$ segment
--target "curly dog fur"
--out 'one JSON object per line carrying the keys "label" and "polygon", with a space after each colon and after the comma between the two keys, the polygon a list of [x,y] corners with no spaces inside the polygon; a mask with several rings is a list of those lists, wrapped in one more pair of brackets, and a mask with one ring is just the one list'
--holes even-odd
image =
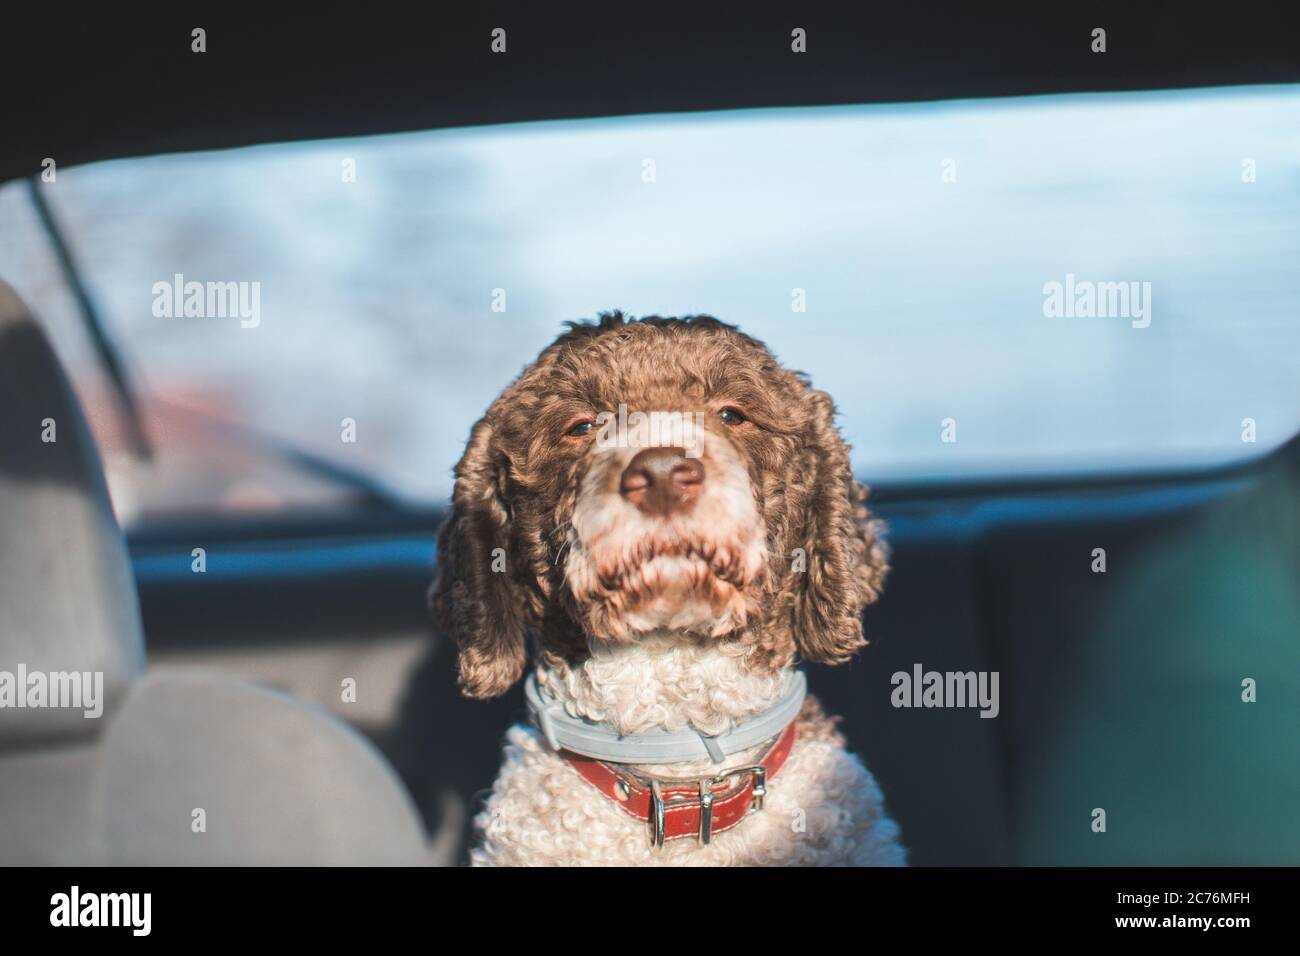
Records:
{"label": "curly dog fur", "polygon": [[[615,311],[592,323],[574,323],[507,388],[474,426],[456,473],[452,510],[439,535],[438,574],[430,598],[437,621],[458,644],[461,688],[471,698],[497,697],[522,677],[527,661],[525,636],[532,634],[538,679],[573,714],[604,722],[624,733],[689,727],[716,734],[771,705],[797,658],[838,665],[863,646],[861,612],[880,592],[888,567],[882,527],[866,509],[867,490],[852,478],[848,450],[834,423],[834,403],[802,374],[782,368],[762,343],[711,317],[626,319]],[[477,823],[482,839],[472,858],[476,864],[901,864],[905,858],[875,782],[811,698],[800,715],[795,748],[770,787],[766,808],[705,846],[685,839],[653,851],[641,825],[587,785],[530,727],[510,729],[501,774]],[[595,425],[618,407],[696,415],[703,426],[697,489],[666,515],[638,507],[620,479],[638,449],[596,440]],[[637,768],[644,775],[678,781],[718,770],[705,764]],[[761,758],[767,744],[728,758],[727,766],[744,766]]]}

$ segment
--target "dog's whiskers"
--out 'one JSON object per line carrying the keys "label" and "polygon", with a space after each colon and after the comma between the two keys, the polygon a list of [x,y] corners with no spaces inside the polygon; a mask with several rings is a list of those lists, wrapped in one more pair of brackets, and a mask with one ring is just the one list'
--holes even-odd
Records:
{"label": "dog's whiskers", "polygon": [[558,536],[563,535],[563,540],[555,555],[554,566],[559,567],[566,550],[571,546],[573,537],[572,519],[557,527],[555,534]]}

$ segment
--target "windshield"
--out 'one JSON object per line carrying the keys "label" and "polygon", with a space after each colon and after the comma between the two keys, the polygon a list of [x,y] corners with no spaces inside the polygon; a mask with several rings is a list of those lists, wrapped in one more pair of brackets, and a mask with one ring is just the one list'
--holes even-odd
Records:
{"label": "windshield", "polygon": [[241,430],[357,471],[421,503],[443,501],[470,426],[504,385],[562,329],[560,323],[617,307],[636,315],[711,313],[766,341],[785,365],[803,370],[835,397],[858,475],[869,482],[1057,474],[1203,465],[1260,454],[1300,428],[1300,88],[1288,86],[601,119],[420,133],[125,160],[67,169],[41,185],[141,394],[158,458],[151,466],[131,461],[51,252],[20,182],[0,188],[0,270],[50,327],[93,418],[119,511],[131,522],[178,511],[274,509],[351,500],[334,482],[230,450]]}

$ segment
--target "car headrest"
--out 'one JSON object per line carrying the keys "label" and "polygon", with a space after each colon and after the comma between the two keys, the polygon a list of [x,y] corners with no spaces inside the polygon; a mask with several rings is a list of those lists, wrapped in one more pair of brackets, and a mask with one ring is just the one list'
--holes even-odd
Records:
{"label": "car headrest", "polygon": [[[113,515],[100,460],[77,401],[50,344],[14,290],[0,280],[0,750],[53,738],[94,735],[125,693],[127,684],[144,669],[144,650],[137,598],[124,539]],[[103,711],[100,720],[85,716],[97,709]]]}

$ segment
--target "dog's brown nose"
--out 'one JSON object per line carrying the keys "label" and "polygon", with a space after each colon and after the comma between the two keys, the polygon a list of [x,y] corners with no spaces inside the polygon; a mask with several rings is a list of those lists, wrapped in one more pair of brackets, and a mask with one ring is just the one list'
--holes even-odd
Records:
{"label": "dog's brown nose", "polygon": [[697,498],[704,481],[704,467],[697,458],[688,458],[681,447],[654,447],[640,450],[628,464],[622,474],[620,482],[620,494],[644,513],[652,515],[666,515],[689,506]]}

